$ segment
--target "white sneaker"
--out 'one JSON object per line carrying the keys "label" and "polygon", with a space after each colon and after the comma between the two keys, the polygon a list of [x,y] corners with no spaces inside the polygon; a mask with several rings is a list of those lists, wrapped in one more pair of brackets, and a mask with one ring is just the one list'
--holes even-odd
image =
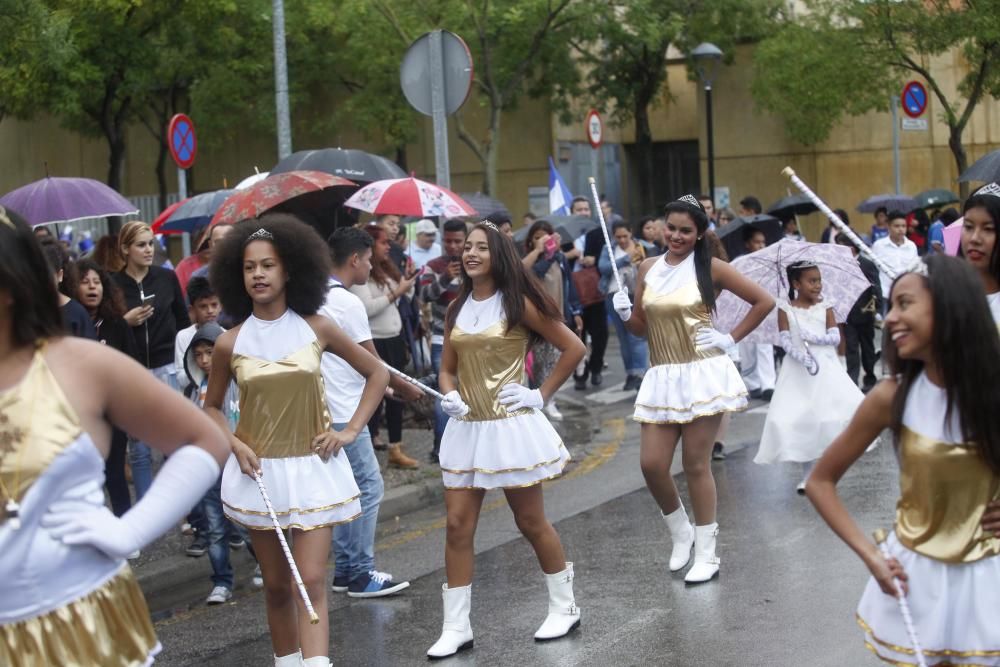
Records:
{"label": "white sneaker", "polygon": [[562,413],[559,411],[553,398],[544,408],[545,415],[546,413],[550,419],[557,421],[561,421],[563,417]]}
{"label": "white sneaker", "polygon": [[206,600],[206,605],[215,605],[222,604],[230,600],[232,596],[232,592],[229,588],[219,585],[221,586],[215,586]]}
{"label": "white sneaker", "polygon": [[263,579],[259,563],[255,568],[254,573],[252,579],[252,585],[257,588],[263,588]]}
{"label": "white sneaker", "polygon": [[127,555],[127,560],[134,560],[138,559],[141,555],[141,551],[140,550],[136,550]]}

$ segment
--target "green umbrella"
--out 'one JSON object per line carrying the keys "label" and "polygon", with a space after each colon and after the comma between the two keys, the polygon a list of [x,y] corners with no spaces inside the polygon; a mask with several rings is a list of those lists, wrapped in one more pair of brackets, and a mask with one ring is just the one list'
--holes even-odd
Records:
{"label": "green umbrella", "polygon": [[960,202],[959,196],[946,189],[930,189],[919,193],[915,197],[919,208],[932,208]]}

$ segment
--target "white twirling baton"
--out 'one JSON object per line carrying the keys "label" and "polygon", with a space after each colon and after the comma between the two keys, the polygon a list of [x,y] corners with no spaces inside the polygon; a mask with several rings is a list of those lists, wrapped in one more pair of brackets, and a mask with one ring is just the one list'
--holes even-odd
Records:
{"label": "white twirling baton", "polygon": [[879,259],[856,233],[837,216],[828,205],[799,178],[791,167],[785,167],[782,171],[783,175],[789,177],[793,184],[815,204],[827,217],[836,228],[847,236],[860,252],[870,259],[877,267],[883,273],[893,280],[897,277],[896,272]]}
{"label": "white twirling baton", "polygon": [[255,471],[254,476],[264,501],[288,564],[310,618],[310,624],[318,624],[319,618],[313,607],[283,532],[268,495],[260,473]]}
{"label": "white twirling baton", "polygon": [[613,274],[618,287],[618,291],[624,292],[623,286],[614,257],[614,253],[606,223],[600,203],[599,195],[597,191],[595,178],[589,177],[589,183],[596,208],[601,228],[605,239],[607,251],[610,259]]}
{"label": "white twirling baton", "polygon": [[430,395],[440,400],[444,400],[445,399],[444,395],[421,382],[405,374],[391,366],[387,363],[383,361],[384,367],[392,374],[415,386]]}
{"label": "white twirling baton", "polygon": [[[927,667],[927,665],[922,648],[919,642],[907,601],[901,586],[898,589],[898,594],[896,598],[900,608],[906,630],[914,651],[915,656],[919,667]],[[891,556],[886,543],[887,535],[886,531],[879,529],[872,533],[876,543],[887,563]]]}

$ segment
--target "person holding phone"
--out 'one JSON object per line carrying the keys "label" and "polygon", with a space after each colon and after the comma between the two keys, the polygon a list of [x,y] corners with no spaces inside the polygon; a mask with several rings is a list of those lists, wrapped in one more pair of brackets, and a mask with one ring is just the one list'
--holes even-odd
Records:
{"label": "person holding phone", "polygon": [[[525,253],[521,263],[539,279],[546,293],[558,307],[565,323],[578,334],[582,331],[582,309],[570,276],[571,272],[566,257],[560,250],[560,238],[547,220],[537,220],[532,225],[526,238]],[[536,387],[541,386],[551,374],[559,358],[558,348],[543,339],[533,346],[532,384]],[[543,411],[553,420],[561,420],[563,416],[551,396]]]}
{"label": "person holding phone", "polygon": [[[119,234],[119,247],[125,267],[111,276],[124,294],[127,310],[123,317],[132,328],[137,350],[136,360],[152,372],[155,377],[179,392],[174,355],[174,343],[178,330],[188,327],[190,322],[186,303],[177,278],[173,271],[153,265],[155,239],[151,228],[146,222],[130,221],[123,226]],[[152,483],[152,456],[149,444],[131,437],[129,444],[129,457],[137,501],[141,499]]]}

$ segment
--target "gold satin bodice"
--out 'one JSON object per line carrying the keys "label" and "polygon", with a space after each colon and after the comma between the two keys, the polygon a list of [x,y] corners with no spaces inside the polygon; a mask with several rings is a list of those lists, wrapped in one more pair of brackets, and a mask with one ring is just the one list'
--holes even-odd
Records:
{"label": "gold satin bodice", "polygon": [[980,523],[988,502],[993,499],[1000,499],[1000,478],[986,464],[975,446],[938,441],[915,432],[903,426],[899,447],[901,496],[897,504],[895,530],[897,538],[906,547],[927,557],[950,563],[969,563],[988,557],[1000,555],[1000,539],[984,531]]}
{"label": "gold satin bodice", "polygon": [[7,491],[15,496],[15,500],[20,501],[30,486],[63,450],[75,441],[83,432],[79,418],[44,360],[44,344],[36,350],[28,370],[18,385],[0,393],[0,476]]}
{"label": "gold satin bodice", "polygon": [[692,281],[668,294],[660,294],[646,282],[642,300],[645,314],[650,361],[650,366],[688,363],[717,356],[723,353],[715,347],[699,353],[695,348],[695,335],[699,328],[712,326],[710,313],[702,301],[697,281]]}
{"label": "gold satin bodice", "polygon": [[529,408],[510,413],[498,400],[499,389],[511,382],[525,384],[525,359],[529,338],[528,330],[522,326],[514,327],[510,332],[506,332],[506,321],[501,319],[478,333],[467,333],[456,325],[451,329],[450,342],[454,346],[458,360],[458,390],[462,399],[469,407],[471,411],[462,419],[466,421],[487,421],[532,413]]}
{"label": "gold satin bodice", "polygon": [[231,366],[240,392],[240,415],[235,434],[240,440],[250,446],[260,458],[286,458],[311,455],[311,445],[314,438],[330,427],[320,366],[323,349],[319,341],[315,340],[280,360],[268,361],[252,356],[234,354]]}

